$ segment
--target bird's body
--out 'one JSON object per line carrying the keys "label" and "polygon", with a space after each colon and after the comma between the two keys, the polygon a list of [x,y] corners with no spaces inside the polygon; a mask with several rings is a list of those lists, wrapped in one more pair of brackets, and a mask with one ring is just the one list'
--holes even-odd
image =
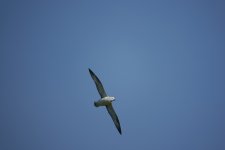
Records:
{"label": "bird's body", "polygon": [[96,107],[105,106],[113,121],[116,127],[120,134],[122,134],[122,133],[119,120],[116,113],[115,112],[114,108],[113,110],[112,101],[116,100],[114,99],[116,98],[112,96],[108,96],[105,91],[101,82],[91,69],[89,69],[89,72],[91,76],[95,83],[97,89],[101,97],[101,99],[97,101],[94,102],[94,104]]}
{"label": "bird's body", "polygon": [[103,98],[102,98],[99,100],[94,102],[94,104],[96,107],[103,106],[107,106],[112,104],[112,101],[116,100],[114,99],[116,98],[108,96]]}

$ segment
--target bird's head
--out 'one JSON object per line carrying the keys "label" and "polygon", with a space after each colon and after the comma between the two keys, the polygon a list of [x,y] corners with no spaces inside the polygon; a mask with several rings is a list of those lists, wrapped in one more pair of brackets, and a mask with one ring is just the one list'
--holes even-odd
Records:
{"label": "bird's head", "polygon": [[115,97],[110,97],[110,101],[114,101],[115,99]]}

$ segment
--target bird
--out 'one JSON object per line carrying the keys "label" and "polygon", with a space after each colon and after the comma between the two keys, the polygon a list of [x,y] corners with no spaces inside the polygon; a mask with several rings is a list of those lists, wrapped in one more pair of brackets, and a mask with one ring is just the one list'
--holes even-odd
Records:
{"label": "bird", "polygon": [[115,125],[117,129],[120,134],[121,136],[122,134],[120,123],[117,115],[113,107],[112,102],[115,101],[115,97],[111,96],[109,96],[107,95],[101,82],[97,76],[95,74],[89,67],[88,69],[90,74],[92,78],[95,83],[96,87],[101,98],[97,101],[94,101],[94,106],[96,107],[105,106]]}

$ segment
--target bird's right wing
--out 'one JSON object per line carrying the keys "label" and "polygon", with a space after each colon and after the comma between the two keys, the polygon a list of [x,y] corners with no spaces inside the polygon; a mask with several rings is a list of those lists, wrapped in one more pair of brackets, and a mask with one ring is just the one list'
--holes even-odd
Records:
{"label": "bird's right wing", "polygon": [[106,105],[107,110],[111,117],[116,127],[120,134],[122,134],[122,133],[119,120],[117,115],[114,110],[112,104],[108,105]]}
{"label": "bird's right wing", "polygon": [[102,98],[107,96],[107,95],[101,82],[91,69],[89,69],[89,72],[91,76],[95,83],[97,89],[101,97]]}

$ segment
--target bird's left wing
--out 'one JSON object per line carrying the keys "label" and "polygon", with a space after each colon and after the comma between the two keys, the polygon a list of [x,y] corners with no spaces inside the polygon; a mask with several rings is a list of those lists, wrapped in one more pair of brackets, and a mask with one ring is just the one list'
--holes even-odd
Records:
{"label": "bird's left wing", "polygon": [[113,108],[112,104],[106,106],[107,110],[111,117],[116,127],[120,134],[122,134],[122,133],[119,120],[116,113],[115,112]]}
{"label": "bird's left wing", "polygon": [[102,98],[107,96],[107,95],[101,82],[91,69],[89,69],[89,72],[91,76],[95,83],[97,89],[101,97]]}

